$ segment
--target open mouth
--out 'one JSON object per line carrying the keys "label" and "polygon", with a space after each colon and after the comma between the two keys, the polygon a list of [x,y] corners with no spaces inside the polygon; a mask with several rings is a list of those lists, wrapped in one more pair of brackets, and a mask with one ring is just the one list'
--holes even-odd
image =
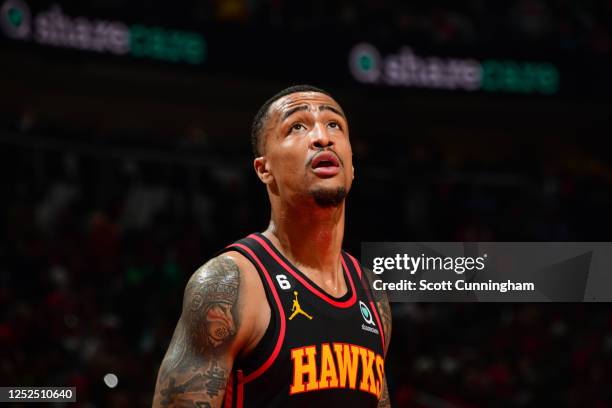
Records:
{"label": "open mouth", "polygon": [[312,160],[311,167],[316,175],[323,177],[330,177],[335,175],[339,173],[340,169],[340,163],[338,157],[334,154],[330,152],[324,152],[319,154]]}
{"label": "open mouth", "polygon": [[314,169],[325,167],[339,167],[339,162],[336,156],[333,153],[326,152],[318,154],[312,162],[311,167]]}

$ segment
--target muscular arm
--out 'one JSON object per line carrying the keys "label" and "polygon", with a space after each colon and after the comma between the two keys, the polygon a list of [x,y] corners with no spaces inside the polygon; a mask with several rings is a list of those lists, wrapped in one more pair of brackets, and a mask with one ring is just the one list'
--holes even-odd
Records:
{"label": "muscular arm", "polygon": [[220,407],[222,402],[228,377],[230,373],[237,347],[237,334],[241,324],[241,305],[239,301],[241,278],[240,270],[230,256],[222,255],[211,260],[195,272],[190,279],[185,290],[182,313],[170,344],[159,371],[153,403],[153,407]]}
{"label": "muscular arm", "polygon": [[[377,291],[372,289],[372,293],[378,309],[380,312],[381,323],[383,327],[383,331],[385,340],[385,356],[386,356],[390,343],[392,328],[392,317],[391,310],[386,292],[384,291]],[[390,400],[388,392],[386,376],[382,394],[378,406],[380,408],[384,408],[391,407]],[[374,277],[373,273],[368,269],[364,267],[364,274],[367,280],[369,287],[372,288],[372,284]]]}

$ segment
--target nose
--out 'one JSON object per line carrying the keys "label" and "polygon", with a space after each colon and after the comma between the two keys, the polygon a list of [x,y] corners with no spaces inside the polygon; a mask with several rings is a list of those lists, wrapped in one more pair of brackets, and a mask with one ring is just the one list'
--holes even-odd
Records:
{"label": "nose", "polygon": [[319,149],[327,147],[333,146],[333,142],[330,137],[325,126],[319,122],[313,129],[311,133],[311,148],[315,149]]}

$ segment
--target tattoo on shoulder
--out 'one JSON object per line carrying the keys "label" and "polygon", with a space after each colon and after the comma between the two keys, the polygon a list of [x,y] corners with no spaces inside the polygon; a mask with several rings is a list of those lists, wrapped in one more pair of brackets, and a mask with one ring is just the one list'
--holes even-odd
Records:
{"label": "tattoo on shoulder", "polygon": [[234,309],[237,304],[240,282],[240,272],[238,267],[232,259],[226,256],[215,258],[194,273],[186,287],[182,319],[186,319],[192,338],[192,342],[200,346],[214,350],[223,346],[236,335],[238,324],[238,315]]}
{"label": "tattoo on shoulder", "polygon": [[235,337],[239,327],[239,310],[240,269],[230,257],[222,255],[208,262],[193,274],[186,286],[183,304],[183,311],[160,370],[154,401],[154,406],[204,407],[211,406],[211,402],[222,398],[231,367],[224,363],[224,356]]}

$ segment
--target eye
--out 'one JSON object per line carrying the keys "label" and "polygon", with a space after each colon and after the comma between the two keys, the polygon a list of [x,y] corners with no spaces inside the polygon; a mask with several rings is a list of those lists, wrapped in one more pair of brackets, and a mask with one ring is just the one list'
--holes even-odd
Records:
{"label": "eye", "polygon": [[340,124],[340,123],[333,121],[329,123],[328,126],[334,129],[338,129],[341,130],[342,128]]}
{"label": "eye", "polygon": [[296,123],[292,125],[289,130],[289,133],[296,131],[304,130],[306,129],[304,125],[300,123]]}

